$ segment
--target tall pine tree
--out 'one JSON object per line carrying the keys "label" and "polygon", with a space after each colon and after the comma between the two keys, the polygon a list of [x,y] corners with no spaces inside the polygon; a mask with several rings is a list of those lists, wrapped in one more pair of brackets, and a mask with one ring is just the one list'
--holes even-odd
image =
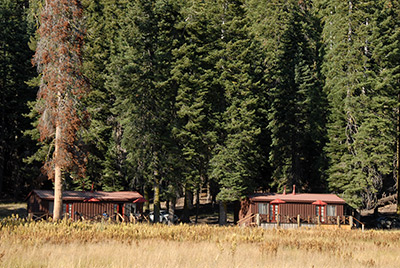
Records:
{"label": "tall pine tree", "polygon": [[35,71],[30,61],[33,53],[28,46],[29,38],[33,32],[32,25],[29,21],[27,11],[27,5],[26,1],[13,0],[5,0],[0,2],[0,88],[1,92],[0,97],[0,196],[8,195],[8,197],[19,198],[21,194],[26,194],[27,189],[25,187],[33,182],[35,178],[29,167],[24,164],[22,160],[30,151],[34,149],[34,143],[28,140],[23,134],[24,130],[29,127],[29,120],[23,116],[30,111],[26,101],[31,101],[35,99],[35,95],[36,89],[28,86],[25,82],[29,80],[35,75]]}
{"label": "tall pine tree", "polygon": [[[126,11],[126,1],[114,0],[96,0],[94,1],[84,1],[85,21],[87,32],[85,40],[84,54],[85,60],[83,69],[85,76],[89,78],[92,89],[87,99],[85,104],[90,115],[91,121],[85,140],[90,153],[88,159],[87,181],[88,187],[94,183],[103,190],[129,190],[129,184],[126,180],[126,171],[125,162],[126,154],[121,145],[122,135],[121,126],[113,109],[115,98],[115,93],[106,84],[112,57],[116,56],[118,37],[121,30],[120,21]],[[77,182],[79,187],[86,182]]]}
{"label": "tall pine tree", "polygon": [[[378,81],[385,80],[384,67],[377,67],[376,62],[385,62],[383,54],[379,50],[373,40],[373,36],[379,33],[380,23],[377,17],[383,7],[383,2],[371,1],[350,1],[346,2],[338,1],[332,1],[324,7],[326,16],[324,31],[324,39],[326,50],[324,69],[326,80],[325,90],[328,95],[330,106],[330,115],[328,129],[329,142],[326,148],[330,161],[329,174],[329,183],[330,189],[339,193],[352,205],[359,208],[374,208],[383,188],[383,182],[388,176],[392,176],[395,141],[397,97],[391,85]],[[388,37],[375,36],[375,40]]]}
{"label": "tall pine tree", "polygon": [[108,84],[115,90],[116,98],[115,108],[119,115],[119,119],[123,128],[122,144],[127,151],[127,159],[129,166],[131,179],[141,180],[142,184],[154,186],[154,199],[155,221],[158,221],[158,214],[160,206],[160,186],[169,178],[174,171],[174,161],[178,162],[180,153],[175,145],[171,132],[174,120],[176,116],[174,103],[176,94],[176,86],[171,79],[172,59],[172,50],[179,46],[179,33],[176,26],[179,20],[179,14],[180,4],[175,1],[145,1],[140,0],[131,3],[127,6],[128,11],[122,20],[123,26],[118,52],[120,53],[110,67],[112,75]]}
{"label": "tall pine tree", "polygon": [[263,76],[263,72],[258,52],[258,44],[249,33],[249,26],[244,1],[219,1],[219,5],[221,9],[219,16],[221,50],[217,52],[220,60],[214,66],[217,74],[216,81],[223,91],[222,109],[216,128],[220,135],[217,146],[215,147],[211,161],[211,175],[219,184],[220,190],[216,198],[221,202],[220,219],[220,224],[226,224],[226,203],[237,201],[254,189],[254,181],[257,177],[258,173],[257,161],[258,157],[257,140],[260,130],[256,116],[258,97]]}
{"label": "tall pine tree", "polygon": [[73,0],[47,0],[41,15],[41,24],[38,31],[39,39],[34,59],[41,77],[41,81],[36,108],[41,115],[38,126],[41,140],[53,140],[52,148],[44,165],[43,170],[50,179],[54,179],[54,207],[53,220],[61,219],[62,207],[62,191],[63,173],[69,172],[73,176],[81,176],[84,170],[85,153],[79,148],[79,131],[84,119],[83,107],[81,107],[81,99],[86,93],[88,88],[86,79],[82,75],[81,71],[82,63],[81,57],[84,34],[82,22],[83,11],[80,2]]}
{"label": "tall pine tree", "polygon": [[324,192],[325,188],[323,179],[324,155],[322,151],[325,141],[325,117],[324,108],[326,103],[322,90],[322,85],[320,71],[319,45],[320,29],[318,20],[314,15],[311,1],[250,1],[250,6],[253,16],[253,28],[262,45],[266,67],[265,78],[269,104],[267,105],[268,113],[268,129],[271,139],[269,155],[269,160],[272,170],[272,178],[271,185],[273,189],[280,190],[286,185],[296,184],[300,190]]}

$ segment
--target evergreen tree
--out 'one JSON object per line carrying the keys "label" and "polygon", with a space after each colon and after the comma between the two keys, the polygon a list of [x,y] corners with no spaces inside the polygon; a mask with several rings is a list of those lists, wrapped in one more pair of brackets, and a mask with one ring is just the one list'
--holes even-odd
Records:
{"label": "evergreen tree", "polygon": [[79,131],[84,119],[83,107],[81,107],[81,99],[86,93],[88,88],[86,79],[82,76],[81,69],[82,63],[81,59],[84,34],[82,22],[82,8],[79,2],[71,0],[55,0],[46,2],[41,15],[40,27],[38,31],[39,39],[34,58],[36,64],[41,75],[41,80],[36,107],[41,116],[38,125],[41,141],[54,140],[53,149],[42,169],[50,179],[54,179],[54,220],[60,219],[62,211],[62,173],[70,172],[74,176],[80,176],[84,171],[85,154],[79,146]]}
{"label": "evergreen tree", "polygon": [[21,194],[26,194],[26,186],[32,183],[35,178],[33,174],[34,172],[22,162],[23,158],[34,148],[34,144],[23,135],[24,130],[29,127],[29,121],[23,115],[29,112],[27,102],[35,99],[35,89],[28,86],[25,82],[32,78],[35,72],[30,62],[33,53],[28,46],[29,37],[33,30],[28,20],[27,5],[26,1],[12,0],[4,0],[0,2],[0,117],[0,196],[8,194],[15,198],[19,198]]}
{"label": "evergreen tree", "polygon": [[240,1],[222,1],[218,4],[221,8],[220,15],[220,39],[222,43],[221,48],[218,52],[219,60],[214,67],[217,73],[216,80],[223,91],[222,111],[216,125],[217,132],[221,133],[211,161],[211,175],[219,184],[220,190],[216,198],[221,202],[220,219],[220,224],[226,224],[226,206],[228,202],[238,201],[246,194],[252,191],[258,173],[257,158],[258,160],[257,139],[260,132],[260,127],[257,123],[256,113],[259,93],[263,75],[258,52],[258,45],[248,33],[248,22],[244,3]]}
{"label": "evergreen tree", "polygon": [[313,14],[313,7],[310,1],[257,1],[250,1],[250,10],[252,10],[254,29],[258,38],[263,45],[264,59],[266,67],[265,81],[268,92],[268,128],[271,138],[269,159],[272,170],[272,187],[279,190],[285,185],[297,184],[300,189],[308,191],[324,191],[325,187],[322,176],[324,167],[324,156],[322,151],[325,141],[325,115],[324,110],[325,104],[319,68],[321,61],[319,57],[319,22]]}
{"label": "evergreen tree", "polygon": [[126,10],[126,5],[125,1],[113,0],[96,0],[94,1],[84,1],[87,33],[85,40],[85,45],[84,54],[85,60],[83,69],[85,76],[89,78],[92,89],[87,99],[85,104],[90,115],[91,121],[85,140],[90,153],[88,159],[88,169],[87,174],[89,179],[104,190],[128,190],[129,186],[125,180],[126,174],[124,163],[126,154],[121,145],[122,133],[120,124],[117,120],[117,116],[112,108],[115,101],[115,95],[111,88],[107,87],[106,84],[111,58],[116,55],[118,35],[121,30],[120,25],[120,20]]}
{"label": "evergreen tree", "polygon": [[324,71],[326,78],[325,88],[330,102],[330,115],[328,129],[329,142],[326,149],[330,159],[329,178],[329,185],[331,190],[341,193],[350,204],[360,208],[373,208],[382,189],[385,177],[391,176],[394,151],[396,122],[394,114],[397,103],[397,98],[392,89],[378,82],[383,77],[380,68],[376,72],[376,61],[382,61],[382,56],[372,41],[373,33],[380,27],[376,16],[383,7],[383,2],[369,1],[359,2],[351,1],[345,2],[333,1],[326,5],[326,18],[324,32],[324,40],[326,48]]}
{"label": "evergreen tree", "polygon": [[[178,87],[176,103],[178,122],[173,132],[180,145],[185,163],[185,179],[181,183],[186,192],[196,190],[196,203],[198,212],[201,187],[205,184],[211,185],[209,175],[209,166],[212,150],[216,142],[216,135],[214,126],[217,112],[221,109],[218,104],[222,96],[219,84],[215,83],[214,77],[216,73],[214,67],[219,59],[216,52],[220,49],[220,37],[221,33],[217,25],[218,15],[214,1],[205,1],[200,3],[196,1],[189,1],[182,12],[184,20],[177,26],[183,31],[184,43],[174,51],[174,60],[172,74],[174,80]],[[188,199],[185,203],[184,220],[188,220]],[[190,197],[186,193],[185,198]]]}
{"label": "evergreen tree", "polygon": [[[400,60],[400,4],[396,1],[378,1],[378,8],[374,14],[375,20],[372,34],[371,43],[374,48],[371,54],[373,64],[372,68],[376,76],[374,84],[375,92],[378,94],[371,99],[375,107],[374,113],[379,115],[382,119],[375,128],[383,129],[383,133],[378,133],[378,137],[383,134],[378,144],[373,145],[372,149],[380,154],[384,155],[385,159],[389,159],[394,158],[393,163],[397,163],[392,167],[387,164],[381,168],[385,169],[384,174],[383,187],[382,191],[387,191],[389,194],[395,191],[390,191],[393,185],[397,183],[397,198],[398,204],[397,213],[400,214],[399,197],[400,190],[399,183],[399,158],[400,154],[399,139],[400,128],[399,111],[399,94],[400,70],[398,64]],[[397,124],[396,134],[394,132],[394,124]],[[396,143],[396,149],[393,148],[392,142]],[[390,151],[386,151],[388,147],[392,147]],[[393,157],[394,150],[396,151]]]}
{"label": "evergreen tree", "polygon": [[180,4],[175,1],[144,1],[140,0],[128,4],[127,11],[122,21],[123,25],[120,44],[118,49],[119,53],[110,67],[112,76],[108,85],[115,90],[116,98],[115,108],[118,112],[120,121],[123,127],[122,144],[127,151],[127,160],[129,164],[129,180],[141,180],[143,184],[154,185],[154,199],[155,219],[157,223],[160,203],[160,187],[164,180],[170,178],[175,166],[170,163],[171,159],[178,162],[180,153],[176,153],[176,147],[171,134],[172,124],[176,118],[174,104],[176,93],[176,87],[171,79],[172,50],[179,46],[179,33],[176,26],[180,18],[179,13]]}

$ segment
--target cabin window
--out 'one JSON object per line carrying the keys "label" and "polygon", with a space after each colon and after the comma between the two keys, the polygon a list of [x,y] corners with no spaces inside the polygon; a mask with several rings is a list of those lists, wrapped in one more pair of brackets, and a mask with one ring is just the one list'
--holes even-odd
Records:
{"label": "cabin window", "polygon": [[132,203],[126,203],[124,204],[125,206],[125,214],[126,216],[130,216],[131,213],[134,214],[138,213],[136,211],[136,204]]}
{"label": "cabin window", "polygon": [[258,206],[258,213],[263,215],[267,215],[268,213],[268,204],[266,203],[259,203]]}
{"label": "cabin window", "polygon": [[327,216],[337,216],[336,207],[336,205],[327,205]]}

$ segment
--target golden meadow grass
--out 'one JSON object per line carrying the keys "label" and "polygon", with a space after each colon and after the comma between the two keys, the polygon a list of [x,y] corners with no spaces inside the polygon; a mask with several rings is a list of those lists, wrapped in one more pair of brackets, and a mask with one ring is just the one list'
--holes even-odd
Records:
{"label": "golden meadow grass", "polygon": [[123,224],[76,222],[64,221],[56,223],[48,222],[32,222],[10,217],[0,221],[0,267],[400,267],[400,231],[388,231],[330,230],[265,230],[257,228],[223,227],[204,225],[179,225],[175,226],[136,224]]}

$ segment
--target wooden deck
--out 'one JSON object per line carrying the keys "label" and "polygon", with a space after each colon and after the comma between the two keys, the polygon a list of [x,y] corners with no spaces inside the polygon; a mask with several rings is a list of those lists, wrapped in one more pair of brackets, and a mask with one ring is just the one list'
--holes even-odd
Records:
{"label": "wooden deck", "polygon": [[276,228],[285,229],[296,229],[301,228],[305,229],[310,228],[333,229],[342,229],[349,230],[351,229],[350,225],[322,224],[324,225],[311,224],[305,223],[300,225],[300,228],[297,224],[291,223],[282,223],[278,225],[277,223],[261,223],[260,227],[266,229],[278,229]]}
{"label": "wooden deck", "polygon": [[317,228],[315,227],[326,229],[351,229],[354,227],[361,227],[364,231],[364,224],[355,218],[351,216],[346,216],[326,217],[322,222],[319,217],[311,216],[301,217],[300,215],[294,216],[283,216],[279,215],[276,221],[270,222],[267,217],[267,221],[258,214],[251,214],[246,217],[240,220],[238,223],[239,226],[244,226],[255,227],[259,226],[265,229],[273,229],[277,228],[286,229],[309,228]]}

